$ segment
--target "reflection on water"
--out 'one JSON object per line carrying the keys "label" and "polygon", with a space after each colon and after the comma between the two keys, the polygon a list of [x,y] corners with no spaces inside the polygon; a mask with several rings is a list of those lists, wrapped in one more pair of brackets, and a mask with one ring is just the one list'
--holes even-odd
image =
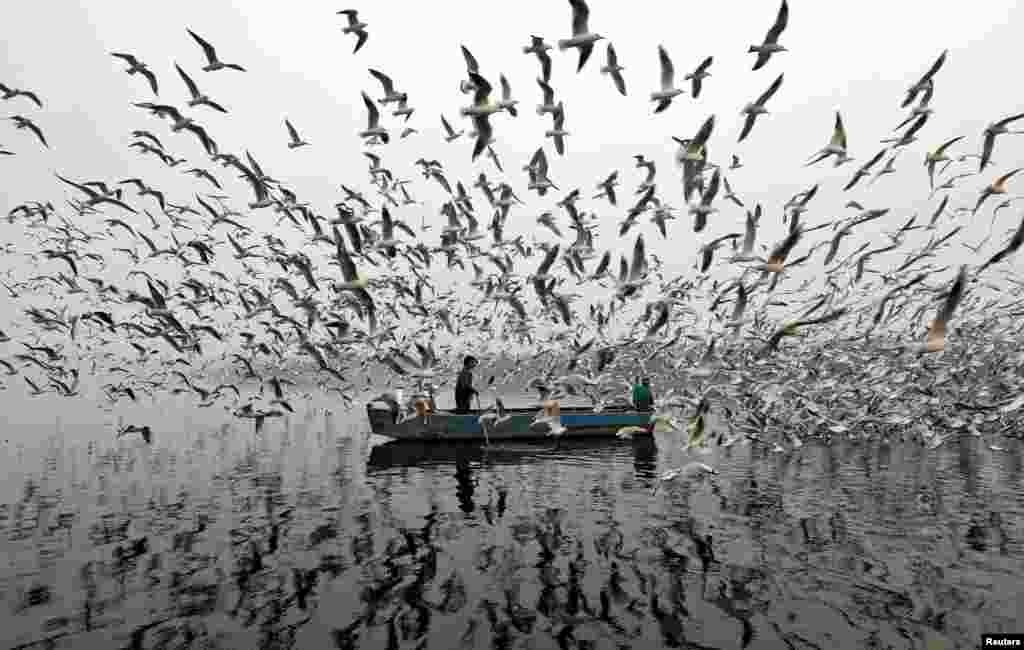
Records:
{"label": "reflection on water", "polygon": [[975,437],[963,437],[934,452],[903,442],[808,444],[794,454],[778,454],[760,445],[739,445],[713,453],[720,474],[710,482],[679,483],[654,490],[659,473],[683,461],[678,440],[552,444],[485,450],[470,446],[376,445],[357,425],[311,413],[268,425],[260,434],[230,427],[160,439],[151,448],[134,439],[66,447],[63,434],[49,439],[38,462],[10,450],[0,524],[4,532],[0,590],[4,608],[3,647],[252,648],[937,648],[974,647],[983,632],[1020,632],[1024,614],[1024,511],[1019,440],[1007,440],[1002,451],[991,451]]}

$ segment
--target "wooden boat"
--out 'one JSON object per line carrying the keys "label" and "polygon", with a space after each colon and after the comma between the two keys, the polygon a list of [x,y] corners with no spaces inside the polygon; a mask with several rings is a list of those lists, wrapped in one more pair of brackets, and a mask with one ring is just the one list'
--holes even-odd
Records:
{"label": "wooden boat", "polygon": [[544,441],[531,440],[499,442],[493,445],[483,445],[473,441],[455,441],[448,444],[439,444],[432,440],[391,440],[374,445],[371,449],[367,464],[371,471],[402,467],[457,466],[468,463],[484,463],[497,466],[508,465],[524,466],[576,455],[584,456],[590,461],[603,458],[625,460],[632,456],[634,463],[650,464],[653,477],[657,451],[653,437],[645,436],[629,440],[593,438],[578,438],[570,440]]}
{"label": "wooden boat", "polygon": [[[508,419],[488,427],[486,437],[479,418],[485,411],[471,411],[467,413],[456,413],[449,411],[438,411],[433,413],[401,415],[396,404],[374,401],[367,404],[367,412],[372,433],[398,440],[471,441],[483,442],[487,440],[550,440],[547,428],[534,426],[538,408],[534,407],[507,409]],[[634,411],[631,407],[616,406],[597,411],[588,407],[560,407],[560,421],[565,430],[559,438],[613,437],[621,428],[630,426],[645,427],[650,423],[651,413]]]}

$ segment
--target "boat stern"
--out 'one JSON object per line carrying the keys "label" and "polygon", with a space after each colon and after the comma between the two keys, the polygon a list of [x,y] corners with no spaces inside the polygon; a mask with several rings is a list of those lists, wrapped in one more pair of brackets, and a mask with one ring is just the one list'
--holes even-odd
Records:
{"label": "boat stern", "polygon": [[394,427],[398,421],[399,413],[397,408],[397,404],[390,405],[377,401],[367,403],[366,408],[368,419],[372,433],[382,435],[387,435]]}

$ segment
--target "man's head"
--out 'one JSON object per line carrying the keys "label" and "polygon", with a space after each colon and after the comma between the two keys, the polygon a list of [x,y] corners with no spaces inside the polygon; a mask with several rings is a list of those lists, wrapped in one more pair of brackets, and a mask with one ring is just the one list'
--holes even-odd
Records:
{"label": "man's head", "polygon": [[478,361],[474,356],[470,355],[466,355],[464,359],[464,368],[468,369],[472,369],[476,367],[478,363]]}
{"label": "man's head", "polygon": [[650,380],[648,377],[644,377],[641,382],[643,386],[649,387],[650,385]]}

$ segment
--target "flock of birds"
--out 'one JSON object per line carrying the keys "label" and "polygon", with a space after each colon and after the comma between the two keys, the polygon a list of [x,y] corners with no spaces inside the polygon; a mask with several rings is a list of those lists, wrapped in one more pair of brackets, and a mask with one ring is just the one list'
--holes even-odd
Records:
{"label": "flock of birds", "polygon": [[[375,197],[344,184],[332,216],[324,216],[275,176],[268,174],[250,151],[227,152],[198,120],[203,111],[228,112],[206,92],[217,76],[199,78],[174,65],[189,95],[183,106],[153,100],[133,103],[154,126],[132,130],[130,148],[196,180],[194,196],[175,198],[144,177],[93,181],[56,174],[71,197],[25,201],[8,212],[8,222],[22,226],[36,275],[15,277],[29,265],[7,269],[5,287],[22,308],[0,335],[14,349],[1,363],[9,376],[20,376],[32,395],[79,396],[83,374],[96,378],[110,405],[170,389],[257,423],[292,412],[298,383],[313,381],[350,404],[371,368],[383,365],[396,381],[434,382],[453,375],[462,355],[494,341],[519,342],[533,351],[514,355],[522,372],[540,372],[528,385],[547,399],[586,394],[598,408],[624,392],[622,384],[638,372],[660,373],[657,426],[690,431],[690,445],[704,446],[704,415],[714,410],[736,435],[798,444],[798,432],[854,433],[878,426],[917,431],[932,445],[953,427],[1007,426],[1018,410],[1020,355],[1006,354],[1001,335],[1015,336],[1024,281],[995,275],[1024,243],[1024,219],[996,251],[951,271],[934,258],[980,227],[959,222],[991,208],[992,222],[1019,197],[1006,197],[1018,167],[987,180],[996,144],[1024,113],[999,118],[984,129],[977,154],[964,150],[966,134],[947,139],[924,156],[929,198],[943,196],[927,220],[912,216],[895,229],[876,231],[857,249],[844,251],[844,239],[878,226],[891,209],[849,200],[845,216],[814,224],[804,222],[820,185],[799,192],[781,207],[787,235],[769,247],[757,241],[763,206],[748,207],[725,176],[744,166],[738,153],[715,163],[707,148],[718,122],[711,114],[690,138],[675,138],[683,199],[696,236],[713,226],[733,230],[700,242],[695,272],[670,275],[637,234],[628,260],[596,245],[597,214],[583,210],[584,190],[574,188],[515,237],[505,235],[510,214],[523,209],[522,190],[544,197],[560,189],[551,178],[554,163],[541,145],[524,165],[525,186],[505,170],[499,155],[501,120],[517,118],[519,104],[505,75],[499,75],[500,99],[469,48],[461,46],[467,68],[459,89],[471,99],[457,111],[471,131],[441,115],[444,142],[472,140],[471,161],[485,154],[505,180],[493,182],[482,169],[469,188],[436,160],[415,161],[429,185],[443,197],[442,224],[409,223],[397,215],[422,211],[407,180],[384,154],[394,137],[413,137],[411,100],[386,73],[370,68],[384,97],[360,93],[368,118],[359,132]],[[570,0],[571,35],[551,45],[535,34],[522,51],[540,62],[538,114],[552,116],[545,134],[559,157],[566,155],[567,109],[551,84],[552,49],[578,51],[577,73],[583,73],[599,41],[607,41],[604,74],[615,92],[630,96],[614,44],[591,29],[587,2]],[[895,162],[919,137],[934,112],[931,101],[948,54],[944,51],[908,89],[900,105],[910,112],[878,152],[854,170],[844,192],[897,171]],[[663,238],[678,237],[675,212],[658,180],[655,162],[638,153],[634,165],[646,173],[617,228],[623,240],[648,217]],[[790,14],[785,0],[761,44],[749,46],[755,71],[777,64]],[[648,96],[657,114],[684,95],[667,48],[658,46],[661,86]],[[785,79],[781,72],[758,97],[744,106],[739,143],[748,139]],[[853,162],[840,112],[829,140],[806,164]],[[203,72],[247,72],[193,30],[187,32],[203,51]],[[157,98],[163,81],[135,54],[114,52],[129,76],[140,75]],[[344,10],[343,34],[355,36],[354,54],[371,43],[369,27],[356,10]],[[592,200],[620,210],[620,172],[599,180]],[[709,80],[714,59],[710,55],[682,78],[695,101]],[[979,174],[987,179],[973,205],[954,205],[952,190]],[[187,159],[164,142],[173,134],[190,133],[206,157]],[[45,147],[52,146],[35,116],[15,115],[9,119]],[[37,92],[0,85],[3,100],[44,108]],[[240,207],[229,195],[231,172],[249,184],[252,199]],[[313,146],[291,120],[284,121],[289,150]],[[282,369],[297,354],[310,358],[314,371]],[[893,339],[917,334],[924,312],[935,313],[916,344]],[[222,359],[236,371],[217,384],[209,380]],[[740,229],[724,214],[726,203],[746,212]],[[122,427],[152,441],[154,422]],[[582,309],[573,307],[583,289],[601,298]],[[446,289],[435,279],[440,266],[458,278]],[[260,213],[277,217],[275,229],[259,232]],[[400,126],[388,125],[382,113],[390,107]],[[948,349],[951,331],[959,331],[956,349]],[[793,314],[775,323],[778,307]],[[487,417],[500,416],[500,399]],[[926,357],[946,350],[940,362]]]}

